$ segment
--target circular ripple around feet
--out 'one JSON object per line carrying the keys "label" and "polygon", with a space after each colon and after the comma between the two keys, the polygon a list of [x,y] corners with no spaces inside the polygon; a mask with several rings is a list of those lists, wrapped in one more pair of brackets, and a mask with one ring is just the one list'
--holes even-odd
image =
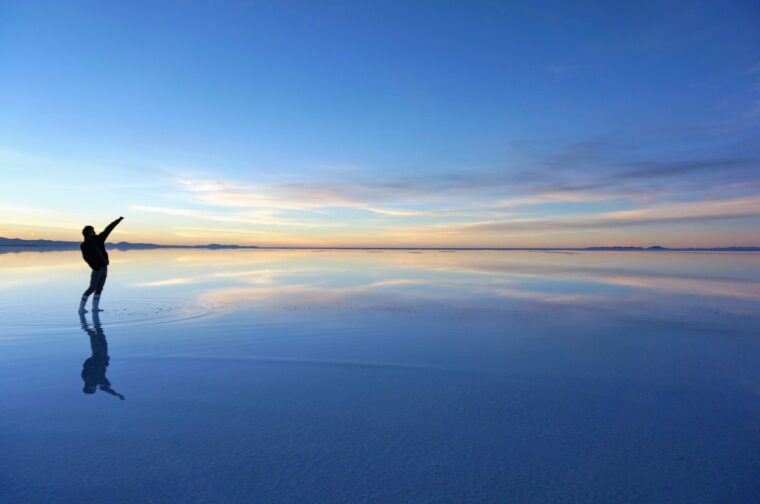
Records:
{"label": "circular ripple around feet", "polygon": [[[104,301],[103,311],[99,312],[99,319],[102,327],[136,327],[160,324],[177,323],[206,316],[219,311],[219,307],[175,300],[158,299],[148,300],[108,300],[107,306]],[[0,306],[0,327],[12,331],[37,332],[46,332],[76,329],[80,328],[80,319],[76,303],[71,304],[53,304],[47,305],[27,304],[5,305]],[[93,313],[89,311],[83,316],[90,326],[93,322]]]}

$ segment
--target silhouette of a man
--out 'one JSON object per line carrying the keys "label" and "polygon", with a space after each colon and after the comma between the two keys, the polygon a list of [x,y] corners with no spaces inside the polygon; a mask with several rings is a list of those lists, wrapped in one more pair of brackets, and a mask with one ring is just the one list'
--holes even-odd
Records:
{"label": "silhouette of a man", "polygon": [[106,375],[106,370],[110,362],[107,341],[100,322],[98,313],[93,311],[93,321],[94,329],[88,325],[83,313],[80,313],[80,321],[82,329],[89,335],[92,355],[84,361],[81,376],[84,382],[83,392],[86,394],[94,394],[99,389],[107,393],[118,397],[124,401],[125,397],[111,388],[111,384]]}
{"label": "silhouette of a man", "polygon": [[108,255],[105,246],[105,241],[114,228],[124,219],[120,217],[111,223],[99,234],[96,233],[93,227],[89,225],[84,227],[82,231],[84,239],[80,246],[83,257],[85,261],[92,269],[89,288],[83,293],[80,303],[79,313],[86,313],[85,305],[90,294],[94,293],[92,308],[94,312],[101,311],[99,307],[100,296],[106,280],[109,261]]}

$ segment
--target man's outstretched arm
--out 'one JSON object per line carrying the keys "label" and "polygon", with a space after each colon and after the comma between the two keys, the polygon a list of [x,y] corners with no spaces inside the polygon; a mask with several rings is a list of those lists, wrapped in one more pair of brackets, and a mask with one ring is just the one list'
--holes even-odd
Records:
{"label": "man's outstretched arm", "polygon": [[111,223],[98,235],[101,240],[105,241],[109,235],[113,230],[123,219],[123,217],[120,217]]}
{"label": "man's outstretched arm", "polygon": [[110,384],[106,385],[100,385],[100,390],[112,395],[119,397],[122,400],[126,399],[123,395],[117,392],[111,388]]}

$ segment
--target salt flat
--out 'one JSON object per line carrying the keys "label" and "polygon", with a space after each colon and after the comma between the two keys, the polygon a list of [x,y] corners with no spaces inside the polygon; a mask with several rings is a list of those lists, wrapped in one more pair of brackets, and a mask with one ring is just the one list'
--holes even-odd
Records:
{"label": "salt flat", "polygon": [[[0,253],[0,502],[640,502],[753,502],[760,490],[760,253],[598,252],[567,253],[462,251],[157,250],[114,252],[99,317],[77,315],[78,298],[87,285],[88,271],[77,252]],[[110,358],[105,374],[112,388],[85,395],[83,367],[105,352]]]}

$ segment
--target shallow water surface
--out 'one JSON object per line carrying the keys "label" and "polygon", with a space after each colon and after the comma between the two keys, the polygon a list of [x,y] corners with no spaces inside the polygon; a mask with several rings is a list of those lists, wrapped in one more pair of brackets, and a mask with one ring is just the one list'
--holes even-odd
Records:
{"label": "shallow water surface", "polygon": [[753,502],[760,488],[760,253],[592,252],[565,254],[506,251],[155,250],[114,252],[99,316],[76,314],[78,299],[88,282],[88,271],[77,251],[0,253],[0,502],[732,502]]}

